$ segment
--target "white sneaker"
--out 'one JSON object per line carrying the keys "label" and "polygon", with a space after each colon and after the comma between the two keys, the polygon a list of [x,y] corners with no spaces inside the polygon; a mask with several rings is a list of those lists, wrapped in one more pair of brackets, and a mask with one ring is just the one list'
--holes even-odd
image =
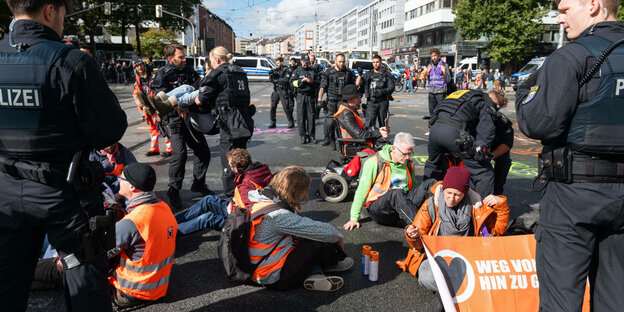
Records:
{"label": "white sneaker", "polygon": [[353,265],[354,263],[354,259],[350,257],[347,257],[343,260],[338,262],[337,264],[333,265],[325,266],[323,267],[323,271],[327,273],[332,272],[341,272],[349,270]]}
{"label": "white sneaker", "polygon": [[307,277],[304,281],[304,288],[308,290],[323,291],[335,291],[339,289],[343,286],[344,282],[343,277],[335,276],[326,276],[322,274],[314,274]]}
{"label": "white sneaker", "polygon": [[428,130],[425,134],[425,136],[429,136],[430,132]]}

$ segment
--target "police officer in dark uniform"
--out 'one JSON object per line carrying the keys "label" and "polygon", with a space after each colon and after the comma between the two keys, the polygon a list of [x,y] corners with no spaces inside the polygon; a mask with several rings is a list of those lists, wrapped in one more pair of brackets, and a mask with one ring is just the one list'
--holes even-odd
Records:
{"label": "police officer in dark uniform", "polygon": [[314,114],[316,102],[314,98],[315,92],[314,84],[319,78],[314,70],[310,65],[310,60],[308,55],[301,55],[301,67],[297,68],[291,75],[290,82],[297,92],[297,120],[299,132],[301,139],[301,144],[311,143],[316,144]]}
{"label": "police officer in dark uniform", "polygon": [[311,66],[316,73],[319,78],[314,84],[315,92],[314,98],[315,102],[315,109],[314,118],[315,120],[319,119],[320,109],[321,109],[318,104],[317,100],[318,98],[318,94],[320,90],[321,79],[320,78],[324,70],[323,66],[317,62],[315,55],[310,55],[310,62]]}
{"label": "police officer in dark uniform", "polygon": [[[188,127],[178,111],[175,110],[165,116],[161,116],[162,122],[166,125],[167,133],[170,139],[172,151],[169,167],[169,188],[167,193],[171,206],[178,210],[182,208],[182,202],[180,196],[180,192],[184,178],[187,155],[187,146],[193,150],[195,156],[193,166],[193,180],[191,191],[200,193],[204,196],[214,194],[205,184],[206,173],[211,157],[208,145],[203,135],[192,127]],[[152,87],[155,93],[168,92],[183,84],[192,85],[198,83],[200,77],[192,68],[186,66],[184,47],[176,44],[172,44],[165,47],[164,54],[168,62],[155,73],[152,82]]]}
{"label": "police officer in dark uniform", "polygon": [[[291,58],[289,62],[289,70],[291,74],[299,67],[295,58]],[[294,109],[295,104],[295,100],[296,92],[295,88],[290,87],[289,89],[289,93],[290,99]]]}
{"label": "police officer in dark uniform", "polygon": [[493,93],[497,100],[497,105],[495,106],[496,112],[493,116],[496,129],[495,139],[492,145],[492,158],[494,161],[494,195],[502,195],[504,190],[504,185],[506,181],[512,162],[510,155],[510,151],[513,146],[514,140],[514,135],[513,124],[499,109],[506,107],[508,100],[503,91],[495,90],[489,93]]}
{"label": "police officer in dark uniform", "polygon": [[106,250],[115,246],[113,217],[105,217],[101,194],[97,188],[103,180],[103,168],[87,161],[90,149],[101,149],[118,141],[123,135],[127,126],[126,116],[113,92],[109,89],[93,58],[76,48],[61,42],[63,23],[70,1],[57,0],[27,1],[8,0],[8,5],[15,18],[10,27],[10,32],[0,43],[0,187],[3,191],[0,200],[0,297],[3,311],[24,311],[37,260],[46,233],[51,244],[59,252],[64,269],[66,304],[68,311],[111,311],[110,285],[107,280],[108,266]]}
{"label": "police officer in dark uniform", "polygon": [[340,101],[342,94],[342,88],[347,84],[354,84],[359,87],[361,79],[361,76],[356,77],[353,71],[345,66],[345,55],[341,53],[336,56],[334,67],[328,69],[323,73],[321,81],[320,89],[317,100],[318,102],[322,102],[323,94],[327,93],[327,97],[324,129],[325,140],[322,144],[324,146],[331,145],[334,150],[336,149],[335,142],[335,126],[334,115],[338,109],[338,102]]}
{"label": "police officer in dark uniform", "polygon": [[616,46],[607,57],[608,49],[615,43],[621,44],[624,37],[624,24],[617,22],[618,0],[586,1],[558,0],[559,23],[564,25],[568,38],[574,41],[553,52],[546,60],[540,70],[531,75],[516,93],[516,106],[519,128],[528,137],[540,140],[544,147],[538,159],[539,171],[545,183],[536,235],[537,247],[536,254],[537,274],[539,279],[540,311],[580,311],[587,281],[590,287],[592,311],[620,311],[624,305],[621,283],[624,278],[624,45]]}
{"label": "police officer in dark uniform", "polygon": [[[464,152],[463,162],[465,166],[471,173],[471,179],[475,185],[478,192],[484,197],[493,193],[494,181],[493,169],[488,158],[490,148],[494,139],[496,130],[493,120],[495,100],[483,92],[472,90],[461,90],[453,93],[435,107],[433,116],[430,121],[430,133],[428,147],[428,153],[429,157],[425,164],[424,179],[433,178],[437,180],[442,180],[446,172],[447,161],[443,155],[448,152],[455,158],[460,158]],[[457,139],[465,141],[463,151],[457,143]]]}
{"label": "police officer in dark uniform", "polygon": [[389,112],[389,102],[392,98],[391,95],[394,91],[394,77],[385,66],[382,66],[382,61],[380,55],[375,55],[372,59],[373,69],[365,73],[363,76],[365,95],[367,99],[367,103],[365,115],[366,117],[365,125],[367,128],[375,126],[375,121],[378,122],[379,127],[385,127],[385,120],[388,116]]}
{"label": "police officer in dark uniform", "polygon": [[290,86],[289,81],[291,72],[288,67],[284,65],[284,61],[282,57],[275,58],[277,67],[272,69],[269,74],[270,80],[274,85],[274,89],[271,95],[270,123],[269,128],[276,128],[276,117],[277,103],[281,100],[283,109],[288,120],[288,128],[293,128],[294,126],[293,112],[294,108],[294,104],[291,100],[289,93]]}

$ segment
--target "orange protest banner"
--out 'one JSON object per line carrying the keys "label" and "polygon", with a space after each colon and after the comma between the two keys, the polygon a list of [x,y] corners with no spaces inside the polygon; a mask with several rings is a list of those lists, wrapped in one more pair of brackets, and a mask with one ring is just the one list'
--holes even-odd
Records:
{"label": "orange protest banner", "polygon": [[[477,311],[481,312],[496,311],[537,311],[539,307],[539,283],[536,271],[535,254],[536,243],[533,235],[520,235],[516,236],[492,237],[461,237],[423,236],[422,240],[446,311]],[[587,303],[582,311],[589,311]],[[588,286],[585,295],[588,300]]]}

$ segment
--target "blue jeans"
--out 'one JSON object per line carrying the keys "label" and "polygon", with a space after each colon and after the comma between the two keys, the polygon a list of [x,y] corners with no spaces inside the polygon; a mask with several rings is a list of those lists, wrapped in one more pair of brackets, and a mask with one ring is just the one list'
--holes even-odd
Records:
{"label": "blue jeans", "polygon": [[188,85],[182,85],[165,94],[169,97],[174,96],[177,98],[179,107],[184,108],[191,104],[193,104],[195,100],[199,93],[199,90],[195,90],[192,86]]}
{"label": "blue jeans", "polygon": [[414,91],[413,87],[412,80],[411,78],[407,79],[406,78],[404,85],[404,92],[412,92]]}
{"label": "blue jeans", "polygon": [[221,230],[228,215],[227,210],[227,206],[229,202],[218,197],[218,196],[209,195],[204,197],[188,209],[184,214],[180,214],[175,217],[178,223],[178,232],[183,235],[189,234],[209,227],[217,230]]}

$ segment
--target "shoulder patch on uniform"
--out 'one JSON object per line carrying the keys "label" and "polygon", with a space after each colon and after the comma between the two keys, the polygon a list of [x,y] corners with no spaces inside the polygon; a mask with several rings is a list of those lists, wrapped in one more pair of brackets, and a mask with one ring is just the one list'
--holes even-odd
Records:
{"label": "shoulder patch on uniform", "polygon": [[529,93],[522,103],[525,104],[526,104],[532,100],[535,96],[539,89],[539,86],[535,86],[531,88]]}
{"label": "shoulder patch on uniform", "polygon": [[471,91],[469,90],[462,90],[451,93],[447,98],[448,99],[458,99],[465,94]]}

